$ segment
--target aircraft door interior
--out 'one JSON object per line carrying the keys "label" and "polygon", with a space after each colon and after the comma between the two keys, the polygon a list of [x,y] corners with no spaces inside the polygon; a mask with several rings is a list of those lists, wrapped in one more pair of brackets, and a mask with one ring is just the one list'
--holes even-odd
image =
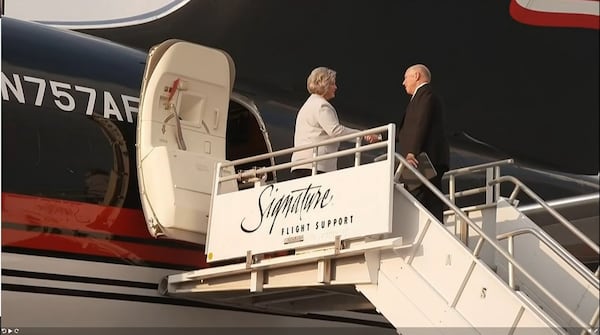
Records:
{"label": "aircraft door interior", "polygon": [[169,40],[151,49],[149,54],[143,80],[138,117],[136,142],[137,148],[136,159],[140,196],[148,229],[154,237],[165,237],[197,243],[205,243],[215,164],[226,160],[225,143],[228,107],[235,70],[231,57],[223,51],[177,40]]}
{"label": "aircraft door interior", "polygon": [[[177,40],[168,40],[153,48],[149,53],[142,86],[138,116],[136,144],[137,148],[136,161],[141,202],[149,232],[156,237],[165,237],[202,244],[206,241],[211,197],[217,163],[265,153],[272,151],[264,123],[253,102],[242,96],[231,92],[235,71],[232,59],[223,51]],[[246,184],[233,180],[226,186],[235,189],[244,188]],[[231,172],[250,169],[255,166],[240,165],[231,168]],[[258,162],[261,167],[275,164],[271,159]],[[275,180],[275,174],[268,174],[265,180]]]}

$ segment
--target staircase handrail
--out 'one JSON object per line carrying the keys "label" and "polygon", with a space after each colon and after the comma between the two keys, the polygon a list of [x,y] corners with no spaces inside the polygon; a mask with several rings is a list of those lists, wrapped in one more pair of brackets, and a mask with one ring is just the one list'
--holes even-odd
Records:
{"label": "staircase handrail", "polygon": [[496,161],[490,162],[477,165],[469,166],[456,169],[450,170],[445,173],[446,176],[458,176],[472,173],[476,172],[483,171],[489,168],[498,167],[504,165],[510,165],[514,163],[514,159],[510,158],[511,159],[507,159]]}
{"label": "staircase handrail", "polygon": [[434,194],[462,220],[468,224],[470,228],[474,230],[479,235],[479,239],[473,252],[473,256],[477,257],[484,240],[487,242],[515,268],[521,272],[529,281],[566,313],[570,317],[589,334],[593,334],[594,331],[593,326],[580,319],[579,317],[559,300],[537,280],[518,262],[503,248],[493,239],[486,235],[481,228],[477,225],[459,208],[453,203],[435,186],[404,158],[395,152],[395,158],[400,161],[397,171],[401,171],[402,168],[407,168]]}
{"label": "staircase handrail", "polygon": [[499,186],[497,186],[495,190],[487,186],[467,189],[460,191],[456,191],[456,178],[462,176],[486,171],[486,181],[500,176],[500,170],[501,166],[514,164],[514,159],[511,158],[507,159],[480,164],[451,170],[446,172],[444,176],[448,178],[448,196],[451,201],[455,202],[457,198],[473,195],[486,192],[486,204],[483,206],[492,206],[498,199],[500,192]]}
{"label": "staircase handrail", "polygon": [[[574,257],[570,254],[564,251],[562,247],[544,231],[540,229],[528,228],[522,228],[496,235],[498,240],[511,239],[517,236],[527,234],[531,234],[533,235],[547,246],[558,256],[562,259],[574,270],[590,284],[597,289],[600,289],[600,281],[596,276],[589,271],[589,269],[582,264]],[[512,273],[509,268],[509,285],[513,287],[514,279]],[[509,253],[514,255],[511,245],[513,243],[509,243]]]}
{"label": "staircase handrail", "polygon": [[535,201],[545,209],[564,226],[584,242],[589,247],[598,254],[600,254],[600,247],[561,215],[554,209],[547,204],[544,200],[518,179],[512,176],[502,176],[488,182],[490,186],[504,182],[511,182],[515,184],[515,188],[508,199],[509,203],[513,203],[517,196],[520,190],[523,190],[529,197]]}
{"label": "staircase handrail", "polygon": [[[249,163],[266,159],[286,155],[298,151],[310,149],[316,150],[317,147],[329,144],[350,141],[357,143],[355,147],[328,154],[315,156],[293,162],[278,164],[268,167],[263,167],[250,171],[238,172],[234,174],[220,177],[218,181],[223,181],[246,178],[254,174],[261,174],[293,167],[294,166],[306,164],[339,157],[347,156],[351,154],[360,155],[361,152],[371,151],[380,148],[392,148],[395,135],[395,124],[390,124],[361,131],[347,135],[340,136],[319,142],[289,148],[249,157],[221,163],[221,168]],[[364,135],[382,134],[380,133],[387,132],[387,139],[380,142],[362,145],[360,140]]]}

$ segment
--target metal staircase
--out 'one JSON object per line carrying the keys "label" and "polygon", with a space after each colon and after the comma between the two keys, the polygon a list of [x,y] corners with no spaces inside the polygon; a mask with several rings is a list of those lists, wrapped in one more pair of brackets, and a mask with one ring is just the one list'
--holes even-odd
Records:
{"label": "metal staircase", "polygon": [[[490,248],[480,251],[481,258],[518,294],[530,301],[533,307],[544,311],[559,326],[570,333],[576,334],[597,331],[598,327],[598,302],[599,292],[598,269],[593,273],[545,231],[517,208],[519,192],[523,193],[534,202],[536,207],[544,209],[547,219],[551,218],[561,226],[561,235],[570,235],[569,240],[578,240],[580,245],[586,247],[597,257],[600,251],[597,243],[583,233],[519,180],[511,176],[500,176],[500,166],[512,163],[512,159],[488,164],[456,170],[449,173],[451,194],[450,198],[454,200],[458,197],[479,192],[485,193],[485,203],[462,209],[483,232],[495,237],[501,247],[515,260],[514,264],[497,251]],[[482,171],[486,173],[486,187],[453,193],[456,176],[478,172]],[[479,238],[479,233],[473,233],[451,214],[445,227],[454,232],[472,249]],[[501,183],[510,183],[514,185],[509,197],[503,198],[499,196],[499,187]],[[582,198],[588,204],[590,196],[587,196]],[[519,264],[521,269],[516,270],[515,264]]]}
{"label": "metal staircase", "polygon": [[[295,150],[314,149],[318,144],[288,149],[231,162],[219,163],[213,189],[207,245],[207,257],[212,267],[169,276],[160,286],[164,294],[214,302],[248,309],[290,314],[375,308],[402,334],[422,333],[424,329],[441,334],[597,334],[599,298],[598,272],[592,273],[512,205],[514,198],[503,199],[496,195],[486,197],[486,203],[461,209],[454,204],[457,196],[497,190],[497,183],[508,181],[498,176],[500,162],[450,172],[451,194],[447,198],[402,158],[395,154],[393,140],[362,146],[359,140],[363,135],[388,132],[387,139],[394,139],[394,124],[327,141],[355,141],[355,147],[324,156],[315,156],[300,164],[350,155],[354,156],[354,166],[328,173],[299,179],[265,184],[263,176],[267,173],[292,167],[290,163],[234,173],[234,166],[289,154]],[[411,172],[444,201],[449,209],[445,226],[438,222],[398,181],[403,169]],[[456,192],[452,183],[457,176],[475,171],[488,171],[488,181],[484,187],[469,191]],[[252,181],[255,187],[239,190],[231,183]],[[598,253],[598,245],[592,242],[589,246]],[[369,154],[378,158],[365,163]],[[518,188],[535,195],[522,184]],[[576,234],[576,227],[568,227]]]}

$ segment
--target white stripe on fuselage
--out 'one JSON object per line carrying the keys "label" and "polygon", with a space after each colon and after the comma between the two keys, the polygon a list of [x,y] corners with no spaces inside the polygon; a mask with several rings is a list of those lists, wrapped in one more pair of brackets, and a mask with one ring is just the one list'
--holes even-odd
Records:
{"label": "white stripe on fuselage", "polygon": [[[242,312],[233,310],[180,305],[171,303],[146,302],[142,299],[124,299],[117,296],[111,299],[110,294],[121,294],[167,300],[173,298],[161,297],[157,290],[127,286],[121,281],[129,281],[141,283],[158,283],[165,275],[182,272],[179,270],[166,269],[39,256],[2,252],[2,263],[4,273],[16,272],[16,276],[2,275],[2,283],[8,286],[2,292],[2,327],[12,328],[51,327],[130,327],[166,327],[170,328],[191,327],[239,327],[240,331],[248,327],[273,328],[276,333],[278,328],[285,329],[301,327],[310,327],[314,330],[318,327],[327,333],[327,329],[345,329],[353,333],[384,334],[396,334],[395,330],[385,328],[342,322],[250,312]],[[86,283],[82,281],[38,278],[19,276],[17,272],[27,272],[39,275],[48,274],[50,278],[56,275],[115,280],[115,285]],[[349,315],[340,312],[336,317],[379,322],[385,322],[382,316],[364,315],[356,313]],[[77,290],[83,293],[79,295],[71,294],[49,293],[47,289],[66,290]],[[19,285],[32,290],[9,290],[10,285]],[[97,293],[107,294],[107,297],[98,298]]]}
{"label": "white stripe on fuselage", "polygon": [[5,15],[23,20],[34,21],[58,27],[74,29],[93,29],[119,27],[141,24],[162,18],[176,11],[186,5],[190,0],[104,0],[100,1],[94,0],[4,0],[5,6]]}
{"label": "white stripe on fuselage", "polygon": [[182,272],[182,270],[177,270],[145,267],[141,266],[116,264],[48,257],[8,253],[2,252],[2,266],[3,270],[11,270],[53,274],[69,276],[75,276],[118,280],[158,284],[163,277],[173,274]]}

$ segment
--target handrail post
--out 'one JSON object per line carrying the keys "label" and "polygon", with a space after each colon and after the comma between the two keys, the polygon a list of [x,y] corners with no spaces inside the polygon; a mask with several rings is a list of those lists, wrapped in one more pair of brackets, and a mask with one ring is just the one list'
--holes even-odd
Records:
{"label": "handrail post", "polygon": [[[354,167],[359,166],[361,163],[361,152],[359,151],[358,150],[355,154]],[[361,147],[361,137],[357,137],[356,140],[355,148],[357,148],[357,149]]]}
{"label": "handrail post", "polygon": [[455,176],[453,175],[452,174],[449,178],[449,199],[454,205],[455,203],[455,187],[456,189],[455,180]]}
{"label": "handrail post", "polygon": [[[597,308],[593,315],[589,324],[593,326],[594,325],[597,323],[600,315],[600,308]],[[579,334],[583,335],[587,333],[587,331],[586,329],[582,329],[581,333]]]}
{"label": "handrail post", "polygon": [[[496,203],[497,203],[500,197],[501,192],[500,185],[498,184],[496,184],[494,188],[494,195],[493,202]],[[500,167],[501,166],[495,166],[493,169],[493,179],[495,179],[499,178],[501,174]]]}
{"label": "handrail post", "polygon": [[[469,227],[468,222],[457,219],[457,223],[459,226],[459,232],[461,241],[468,247],[469,245]],[[467,216],[469,215],[468,213]]]}
{"label": "handrail post", "polygon": [[[317,161],[313,161],[315,162],[312,162],[312,174],[313,176],[317,174]],[[317,146],[313,148],[313,150],[312,157],[315,158],[318,156],[318,148]]]}
{"label": "handrail post", "polygon": [[520,191],[520,185],[516,184],[515,185],[515,189],[514,187],[513,191],[509,197],[509,199],[508,200],[511,205],[515,205],[515,200],[517,196]]}
{"label": "handrail post", "polygon": [[460,230],[459,229],[460,237],[461,241],[467,246],[469,245],[468,236],[468,225],[466,221],[463,221],[459,219],[457,219],[457,224],[459,224]]}
{"label": "handrail post", "polygon": [[[451,203],[455,205],[456,203],[456,180],[455,175],[450,175],[449,178],[449,186],[448,184],[449,190],[449,199]],[[455,219],[455,223],[454,232],[456,236],[458,234],[459,222],[460,221],[458,216],[454,214]]]}
{"label": "handrail post", "polygon": [[[481,209],[481,227],[483,231],[491,236],[495,236],[497,222],[496,218],[495,195],[495,186],[488,183],[494,179],[495,169],[492,165],[485,169],[486,182],[485,187],[485,207]],[[482,252],[480,258],[491,267],[495,266],[495,254],[493,248],[487,244]]]}
{"label": "handrail post", "polygon": [[[386,131],[387,133],[387,137],[386,142],[388,143],[387,148],[387,156],[390,162],[390,163],[392,174],[391,179],[392,177],[392,184],[391,182],[392,186],[396,180],[395,181],[394,171],[396,150],[395,143],[395,124],[391,123],[393,124],[388,124]],[[392,159],[390,158],[395,157]]]}
{"label": "handrail post", "polygon": [[[511,289],[515,290],[514,269],[512,262],[508,262],[508,273],[509,285]],[[511,234],[508,239],[508,249],[509,255],[514,258],[514,238]]]}
{"label": "handrail post", "polygon": [[485,204],[488,205],[494,202],[494,186],[489,184],[489,182],[495,178],[494,173],[494,168],[487,168],[486,171],[486,197]]}

